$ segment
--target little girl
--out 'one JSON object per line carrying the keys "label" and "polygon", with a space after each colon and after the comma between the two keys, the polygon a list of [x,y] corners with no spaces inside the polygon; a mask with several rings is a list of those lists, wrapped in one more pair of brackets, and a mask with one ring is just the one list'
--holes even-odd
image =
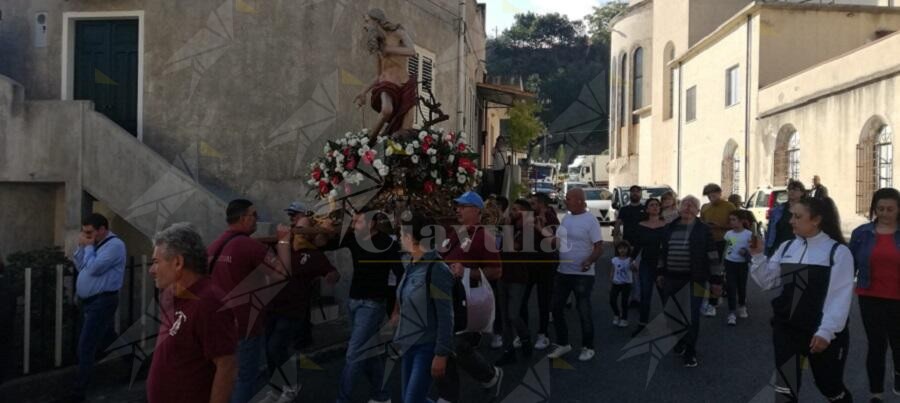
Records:
{"label": "little girl", "polygon": [[726,243],[726,252],[724,262],[726,274],[726,285],[729,313],[727,320],[728,326],[736,326],[738,316],[743,319],[748,317],[746,306],[746,293],[748,274],[748,252],[752,235],[750,228],[754,219],[751,212],[744,210],[734,210],[729,215],[729,224],[731,228],[724,236]]}
{"label": "little girl", "polygon": [[612,258],[612,269],[610,272],[610,278],[612,285],[610,296],[610,303],[614,316],[613,325],[623,328],[627,327],[628,306],[633,280],[633,273],[636,269],[631,258],[631,245],[626,241],[621,241],[616,244],[616,256]]}

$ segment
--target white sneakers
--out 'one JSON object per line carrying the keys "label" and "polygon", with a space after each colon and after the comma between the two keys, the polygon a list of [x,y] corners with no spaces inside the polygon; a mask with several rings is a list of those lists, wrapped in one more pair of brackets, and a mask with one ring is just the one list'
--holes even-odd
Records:
{"label": "white sneakers", "polygon": [[617,316],[615,316],[612,322],[613,327],[614,326],[618,326],[620,321],[620,318]]}
{"label": "white sneakers", "polygon": [[582,362],[591,360],[594,357],[595,353],[593,349],[586,348],[582,348],[578,358]]}
{"label": "white sneakers", "polygon": [[739,306],[737,311],[738,313],[738,317],[742,318],[740,319],[745,319],[749,317],[749,315],[746,306]]}
{"label": "white sneakers", "polygon": [[627,328],[629,324],[627,320],[623,319],[620,319],[618,323],[618,327],[623,328]]}
{"label": "white sneakers", "polygon": [[498,349],[503,347],[503,339],[502,335],[494,334],[490,345],[492,349]]}
{"label": "white sneakers", "polygon": [[545,350],[550,344],[549,338],[546,335],[542,334],[538,334],[536,340],[534,347],[535,350]]}
{"label": "white sneakers", "polygon": [[717,313],[716,307],[708,304],[707,304],[700,308],[702,309],[701,310],[702,314],[707,317],[715,317]]}
{"label": "white sneakers", "polygon": [[275,391],[269,391],[265,397],[260,403],[290,403],[294,401],[297,397],[302,387],[301,385],[296,386],[298,387],[292,388],[286,385],[283,390],[280,394]]}
{"label": "white sneakers", "polygon": [[554,344],[553,350],[547,355],[548,358],[555,359],[561,358],[564,355],[572,351],[572,345],[566,345],[562,346]]}
{"label": "white sneakers", "polygon": [[516,336],[513,342],[513,347],[517,349],[522,347],[522,345],[521,338],[518,336]]}
{"label": "white sneakers", "polygon": [[730,326],[735,326],[737,323],[737,318],[735,314],[730,312],[727,318],[727,324]]}

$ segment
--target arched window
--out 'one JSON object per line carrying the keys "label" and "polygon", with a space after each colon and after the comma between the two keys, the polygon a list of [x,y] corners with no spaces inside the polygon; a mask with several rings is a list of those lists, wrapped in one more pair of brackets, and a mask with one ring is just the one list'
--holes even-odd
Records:
{"label": "arched window", "polygon": [[737,143],[733,140],[729,140],[725,147],[721,169],[721,186],[723,190],[723,196],[727,197],[733,194],[741,194],[740,186],[741,172],[741,163]]}
{"label": "arched window", "polygon": [[799,180],[800,176],[799,174],[800,162],[800,143],[799,134],[795,131],[789,138],[787,154],[788,152],[788,178],[792,180]]}
{"label": "arched window", "polygon": [[785,186],[790,178],[799,178],[799,135],[793,125],[788,124],[781,128],[776,139],[776,145],[774,153],[772,185],[777,186]]}
{"label": "arched window", "polygon": [[632,99],[632,111],[640,109],[643,105],[643,49],[639,47],[635,50],[633,58],[632,92],[633,90]]}
{"label": "arched window", "polygon": [[873,117],[867,122],[862,133],[860,143],[857,147],[857,212],[863,215],[868,214],[872,196],[877,189],[888,187],[893,187],[893,154],[892,129],[878,117]]}
{"label": "arched window", "polygon": [[664,86],[664,119],[669,119],[673,118],[674,102],[675,72],[675,67],[669,67],[670,62],[674,60],[675,52],[674,46],[672,42],[667,42],[664,52],[664,62],[663,66],[664,76],[663,80]]}

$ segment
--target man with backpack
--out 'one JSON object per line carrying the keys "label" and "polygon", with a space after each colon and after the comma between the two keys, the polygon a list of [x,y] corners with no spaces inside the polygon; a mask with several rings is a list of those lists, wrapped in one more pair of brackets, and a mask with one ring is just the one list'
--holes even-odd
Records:
{"label": "man with backpack", "polygon": [[[494,309],[492,300],[488,306],[476,306],[459,300],[466,297],[465,286],[462,281],[468,268],[470,285],[477,283],[482,287],[490,288],[485,281],[499,279],[502,273],[499,251],[496,246],[496,238],[481,226],[481,211],[484,207],[484,200],[475,192],[470,191],[465,193],[455,200],[457,217],[461,226],[457,231],[455,227],[448,234],[448,239],[441,251],[456,280],[453,294],[454,302],[455,354],[448,362],[447,375],[436,382],[441,399],[452,402],[457,401],[459,397],[460,381],[457,366],[464,370],[487,390],[495,389],[495,395],[499,395],[503,374],[503,369],[492,365],[476,350],[481,340],[481,329],[472,330],[468,322],[468,310]],[[487,278],[481,278],[482,271]]]}

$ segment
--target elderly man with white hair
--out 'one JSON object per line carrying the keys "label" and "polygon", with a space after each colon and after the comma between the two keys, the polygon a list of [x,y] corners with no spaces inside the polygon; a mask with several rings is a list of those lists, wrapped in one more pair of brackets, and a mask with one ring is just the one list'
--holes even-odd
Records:
{"label": "elderly man with white hair", "polygon": [[[700,202],[696,197],[688,195],[682,201],[680,207],[680,217],[668,226],[660,257],[661,266],[657,280],[659,287],[663,290],[662,298],[672,334],[684,334],[675,347],[675,352],[684,356],[684,366],[690,368],[698,366],[696,347],[699,332],[700,310],[706,291],[706,284],[709,283],[713,295],[721,295],[722,274],[717,251],[710,228],[699,220]],[[683,308],[690,305],[690,315],[685,315]],[[687,326],[687,333],[679,332]]]}

